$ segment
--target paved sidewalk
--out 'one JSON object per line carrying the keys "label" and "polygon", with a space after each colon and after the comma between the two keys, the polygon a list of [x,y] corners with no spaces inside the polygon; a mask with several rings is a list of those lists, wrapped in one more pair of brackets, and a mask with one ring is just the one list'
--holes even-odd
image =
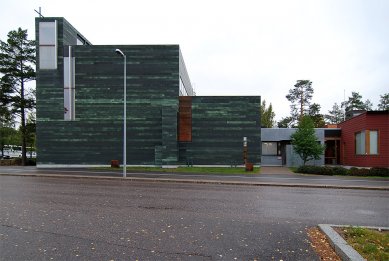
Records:
{"label": "paved sidewalk", "polygon": [[[296,187],[328,188],[349,189],[389,190],[389,179],[381,178],[342,177],[340,176],[329,176],[311,175],[290,173],[286,174],[250,174],[246,175],[232,174],[214,174],[192,173],[163,173],[157,172],[128,172],[126,181],[167,182],[193,183],[210,184],[240,185],[251,186],[273,186]],[[62,178],[83,178],[106,179],[122,179],[122,171],[104,170],[78,169],[38,169],[35,167],[0,167],[0,176],[12,175],[15,176],[32,176]]]}
{"label": "paved sidewalk", "polygon": [[261,167],[261,174],[294,174],[288,167],[274,166],[265,166]]}

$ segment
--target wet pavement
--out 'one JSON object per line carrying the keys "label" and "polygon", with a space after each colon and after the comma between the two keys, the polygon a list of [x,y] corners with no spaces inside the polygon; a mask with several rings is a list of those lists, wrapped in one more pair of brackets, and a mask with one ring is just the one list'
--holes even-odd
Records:
{"label": "wet pavement", "polygon": [[[154,181],[159,180],[167,181],[172,180],[176,182],[181,180],[186,182],[201,183],[211,182],[214,183],[239,184],[246,185],[250,184],[257,185],[274,185],[295,186],[330,187],[351,188],[378,189],[389,190],[389,178],[370,178],[343,176],[332,176],[312,175],[296,174],[291,172],[286,168],[278,168],[264,167],[260,174],[237,175],[231,174],[223,175],[213,174],[191,173],[162,173],[157,171],[153,172],[127,172],[127,179],[133,178],[147,181],[149,179]],[[118,178],[122,177],[122,172],[118,170],[78,169],[38,169],[35,167],[0,167],[0,175],[35,175],[42,176],[46,175],[51,176],[80,177],[97,177]]]}
{"label": "wet pavement", "polygon": [[121,180],[73,179],[38,177],[0,176],[0,260],[187,260],[319,260],[307,241],[306,228],[321,223],[381,226],[389,226],[388,191],[380,191],[341,189],[264,187],[144,182],[134,182]]}

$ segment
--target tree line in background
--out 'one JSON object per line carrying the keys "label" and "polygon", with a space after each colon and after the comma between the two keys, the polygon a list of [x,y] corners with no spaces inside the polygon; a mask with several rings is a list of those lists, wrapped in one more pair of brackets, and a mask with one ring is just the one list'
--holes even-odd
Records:
{"label": "tree line in background", "polygon": [[[35,118],[35,90],[27,86],[26,83],[35,79],[35,41],[27,39],[27,31],[20,28],[9,32],[7,41],[0,40],[0,134],[0,144],[1,156],[4,156],[4,149],[5,145],[17,145],[21,146],[21,151],[22,165],[27,165],[27,145],[31,148],[35,147],[35,132],[36,127]],[[20,125],[18,129],[14,129],[17,124]]]}
{"label": "tree line in background", "polygon": [[[328,124],[337,124],[343,121],[348,113],[354,110],[372,110],[373,105],[369,100],[363,101],[361,95],[357,92],[353,92],[346,102],[342,102],[339,106],[336,102],[330,111],[324,115],[320,113],[321,105],[311,102],[313,96],[314,90],[312,86],[312,82],[308,80],[298,80],[294,86],[285,97],[291,103],[290,108],[290,115],[281,119],[276,125],[280,128],[286,128],[293,127],[298,129],[291,135],[291,142],[293,149],[300,157],[303,161],[304,167],[309,160],[318,160],[325,150],[325,146],[317,141],[314,128],[321,128]],[[275,115],[271,103],[267,108],[265,99],[261,105],[261,127],[266,128],[274,127],[276,123],[274,119]],[[389,93],[380,96],[380,102],[376,110],[389,110]]]}
{"label": "tree line in background", "polygon": [[[327,114],[321,114],[321,104],[311,102],[313,96],[314,90],[312,86],[312,82],[308,80],[298,80],[292,89],[291,88],[285,98],[291,103],[290,108],[290,115],[281,119],[280,121],[276,122],[275,119],[275,115],[271,102],[267,108],[265,99],[262,101],[261,108],[261,127],[266,128],[276,127],[281,128],[286,128],[297,127],[303,116],[309,116],[312,120],[315,128],[321,128],[328,124],[337,124],[343,121],[348,113],[354,110],[373,110],[373,105],[369,99],[363,101],[362,96],[357,92],[353,92],[347,101],[342,102],[339,104],[335,102],[331,110],[329,110]],[[380,101],[376,109],[377,110],[389,110],[389,93],[386,93],[380,96]]]}

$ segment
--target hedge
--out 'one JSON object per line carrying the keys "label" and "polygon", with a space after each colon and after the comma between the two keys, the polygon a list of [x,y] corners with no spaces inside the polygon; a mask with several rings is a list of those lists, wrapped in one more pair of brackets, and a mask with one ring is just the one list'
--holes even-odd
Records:
{"label": "hedge", "polygon": [[353,167],[349,169],[348,169],[341,167],[316,166],[313,166],[307,165],[305,166],[301,166],[295,171],[298,173],[312,174],[323,175],[332,175],[355,176],[370,176],[389,177],[389,169],[387,168],[380,168],[376,167],[368,169],[366,168],[359,168]]}
{"label": "hedge", "polygon": [[[20,166],[22,163],[22,159],[20,158],[13,158],[11,159],[0,159],[0,166]],[[36,159],[34,158],[27,158],[26,166],[35,166],[36,164]]]}

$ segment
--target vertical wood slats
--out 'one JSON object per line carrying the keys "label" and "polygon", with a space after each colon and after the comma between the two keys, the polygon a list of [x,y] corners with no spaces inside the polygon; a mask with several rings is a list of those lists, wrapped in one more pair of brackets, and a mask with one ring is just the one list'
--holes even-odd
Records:
{"label": "vertical wood slats", "polygon": [[188,96],[183,96],[179,97],[179,114],[178,135],[178,141],[183,142],[191,142],[192,140],[192,97]]}

